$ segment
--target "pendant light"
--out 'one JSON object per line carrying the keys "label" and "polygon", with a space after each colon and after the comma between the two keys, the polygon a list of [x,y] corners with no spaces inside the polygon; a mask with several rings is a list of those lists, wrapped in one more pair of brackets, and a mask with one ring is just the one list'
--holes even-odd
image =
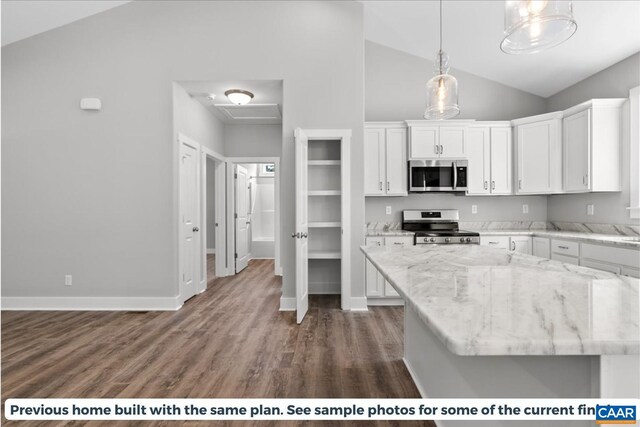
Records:
{"label": "pendant light", "polygon": [[505,53],[512,54],[526,54],[535,53],[558,45],[569,39],[577,29],[577,25],[573,15],[571,1],[539,0],[528,0],[524,1],[505,1],[505,19],[504,38],[500,46]]}
{"label": "pendant light", "polygon": [[442,0],[440,0],[440,48],[436,56],[434,74],[436,75],[427,82],[427,107],[423,118],[430,119],[436,119],[440,120],[450,118],[457,116],[460,112],[458,104],[458,83],[455,77],[448,74],[449,68],[449,57],[442,49]]}

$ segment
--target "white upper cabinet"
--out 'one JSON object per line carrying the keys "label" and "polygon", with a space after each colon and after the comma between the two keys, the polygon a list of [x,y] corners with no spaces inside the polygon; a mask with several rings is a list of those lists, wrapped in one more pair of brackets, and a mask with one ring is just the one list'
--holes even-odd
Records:
{"label": "white upper cabinet", "polygon": [[511,128],[508,122],[481,122],[475,125],[469,126],[466,132],[465,152],[469,162],[467,195],[497,194],[511,194],[512,189]]}
{"label": "white upper cabinet", "polygon": [[510,127],[502,128],[491,128],[490,135],[490,144],[491,180],[490,184],[491,194],[507,195],[512,194],[512,140]]}
{"label": "white upper cabinet", "polygon": [[365,172],[364,189],[365,195],[384,195],[383,182],[385,179],[383,175],[384,163],[383,159],[385,142],[385,129],[381,128],[375,128],[373,129],[365,128],[365,143],[364,156]]}
{"label": "white upper cabinet", "polygon": [[365,128],[365,147],[364,151],[365,169],[365,196],[404,196],[408,194],[407,187],[407,163],[406,148],[407,144],[406,127],[401,123],[366,123]]}
{"label": "white upper cabinet", "polygon": [[467,194],[474,195],[490,194],[490,128],[485,126],[470,126],[467,131],[467,138],[466,151],[468,160],[467,185]]}
{"label": "white upper cabinet", "polygon": [[593,99],[564,111],[563,128],[563,192],[610,192],[621,191],[621,108],[626,99]]}
{"label": "white upper cabinet", "polygon": [[467,125],[475,122],[467,121],[451,122],[444,124],[440,122],[424,121],[407,121],[409,128],[409,159],[466,158],[466,137]]}
{"label": "white upper cabinet", "polygon": [[561,192],[562,182],[562,158],[561,127],[562,113],[552,113],[512,121],[515,131],[516,143],[517,173],[516,194],[548,194]]}

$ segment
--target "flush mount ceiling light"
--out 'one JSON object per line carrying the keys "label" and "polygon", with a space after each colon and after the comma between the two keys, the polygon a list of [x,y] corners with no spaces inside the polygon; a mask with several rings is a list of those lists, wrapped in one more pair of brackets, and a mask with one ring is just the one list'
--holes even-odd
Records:
{"label": "flush mount ceiling light", "polygon": [[427,107],[424,116],[427,119],[437,119],[441,120],[457,116],[460,112],[458,104],[458,83],[455,77],[448,74],[449,68],[449,57],[442,49],[442,0],[440,0],[440,48],[437,54],[435,64],[434,77],[430,79],[427,85]]}
{"label": "flush mount ceiling light", "polygon": [[504,38],[500,46],[502,51],[509,54],[526,54],[535,53],[558,45],[569,39],[578,28],[573,16],[571,1],[560,1],[548,0],[539,1],[529,0],[527,1],[505,1],[505,21]]}
{"label": "flush mount ceiling light", "polygon": [[239,89],[230,89],[225,92],[225,94],[230,101],[234,104],[239,105],[244,105],[250,102],[254,95],[254,94],[248,91]]}

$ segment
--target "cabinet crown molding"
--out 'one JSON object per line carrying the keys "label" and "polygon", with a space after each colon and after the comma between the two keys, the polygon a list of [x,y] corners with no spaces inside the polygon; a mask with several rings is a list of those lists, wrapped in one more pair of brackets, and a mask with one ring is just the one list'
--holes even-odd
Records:
{"label": "cabinet crown molding", "polygon": [[466,126],[470,124],[476,123],[476,119],[470,119],[466,120],[409,120],[405,121],[408,127],[427,126]]}
{"label": "cabinet crown molding", "polygon": [[571,115],[590,108],[618,108],[622,106],[627,100],[626,98],[605,98],[603,99],[593,99],[589,100],[577,105],[563,111],[563,115],[566,116]]}
{"label": "cabinet crown molding", "polygon": [[406,128],[407,126],[405,122],[403,121],[371,121],[369,122],[365,122],[364,126],[366,127],[364,128]]}
{"label": "cabinet crown molding", "polygon": [[562,119],[564,115],[562,111],[557,111],[559,112],[554,112],[542,114],[534,116],[526,117],[512,120],[511,123],[512,126],[516,126],[531,123],[547,120],[556,119]]}

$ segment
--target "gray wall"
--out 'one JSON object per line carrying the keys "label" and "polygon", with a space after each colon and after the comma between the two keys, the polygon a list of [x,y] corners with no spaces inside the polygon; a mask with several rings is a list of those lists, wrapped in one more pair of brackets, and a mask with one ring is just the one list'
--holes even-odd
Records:
{"label": "gray wall", "polygon": [[225,124],[225,152],[228,157],[281,157],[282,145],[283,138],[282,125],[243,125]]}
{"label": "gray wall", "polygon": [[219,120],[201,104],[193,99],[179,83],[173,83],[173,123],[175,139],[181,133],[202,145],[207,147],[220,154],[224,155],[224,124]]}
{"label": "gray wall", "polygon": [[[640,224],[640,219],[630,219],[627,208],[630,204],[629,141],[629,106],[627,101],[623,109],[622,186],[622,192],[614,193],[598,193],[550,196],[548,202],[548,220],[553,221],[626,224]],[[547,107],[549,111],[562,110],[593,98],[628,98],[630,89],[640,85],[640,52],[570,87],[547,99]],[[586,215],[586,204],[594,204],[595,215],[591,216]]]}
{"label": "gray wall", "polygon": [[[401,211],[407,209],[458,209],[460,214],[460,221],[545,221],[547,216],[547,196],[467,196],[461,195],[429,193],[430,194],[411,194],[406,197],[366,197],[366,222],[401,222]],[[529,214],[522,214],[522,204],[529,204]],[[386,206],[392,206],[392,214],[388,216],[385,212]],[[478,210],[476,215],[471,213],[471,205],[476,205]]]}
{"label": "gray wall", "polygon": [[216,232],[215,223],[215,162],[212,158],[207,158],[206,163],[206,212],[207,218],[206,249],[215,249],[215,230]]}
{"label": "gray wall", "polygon": [[[371,42],[365,41],[365,117],[367,121],[408,120],[422,119],[426,105],[426,83],[433,75],[433,62],[429,60]],[[459,87],[459,102],[461,114],[455,119],[506,120],[544,113],[546,105],[543,98],[472,74],[453,69],[449,72],[457,78]],[[452,64],[455,65],[455,58],[451,58]]]}
{"label": "gray wall", "polygon": [[[294,241],[289,237],[294,230],[294,128],[353,128],[352,205],[352,285],[354,296],[364,296],[363,261],[356,247],[361,243],[364,220],[362,146],[364,111],[363,59],[364,53],[362,5],[354,2],[187,2],[158,1],[130,3],[2,48],[2,207],[2,296],[174,296],[178,294],[177,148],[172,127],[172,82],[185,80],[276,79],[284,80],[282,166],[282,193],[283,294],[294,297]],[[77,104],[82,96],[98,96],[105,102],[102,113],[80,112]],[[64,274],[74,274],[74,287],[63,287]]]}
{"label": "gray wall", "polygon": [[[368,41],[365,44],[365,115],[367,121],[422,119],[425,107],[425,88],[427,80],[432,76],[434,62]],[[547,201],[545,196],[513,197],[483,197],[457,196],[450,194],[417,194],[406,197],[366,197],[366,222],[400,222],[402,209],[439,208],[459,208],[462,221],[516,220],[521,221],[545,221],[547,213]],[[461,112],[460,118],[483,120],[506,120],[538,114],[545,112],[545,102],[543,98],[464,72],[452,70],[459,83],[459,101]],[[525,203],[529,205],[529,214],[523,214],[521,206]],[[471,205],[478,205],[478,214],[471,214]],[[392,215],[385,215],[385,206],[392,206]]]}

